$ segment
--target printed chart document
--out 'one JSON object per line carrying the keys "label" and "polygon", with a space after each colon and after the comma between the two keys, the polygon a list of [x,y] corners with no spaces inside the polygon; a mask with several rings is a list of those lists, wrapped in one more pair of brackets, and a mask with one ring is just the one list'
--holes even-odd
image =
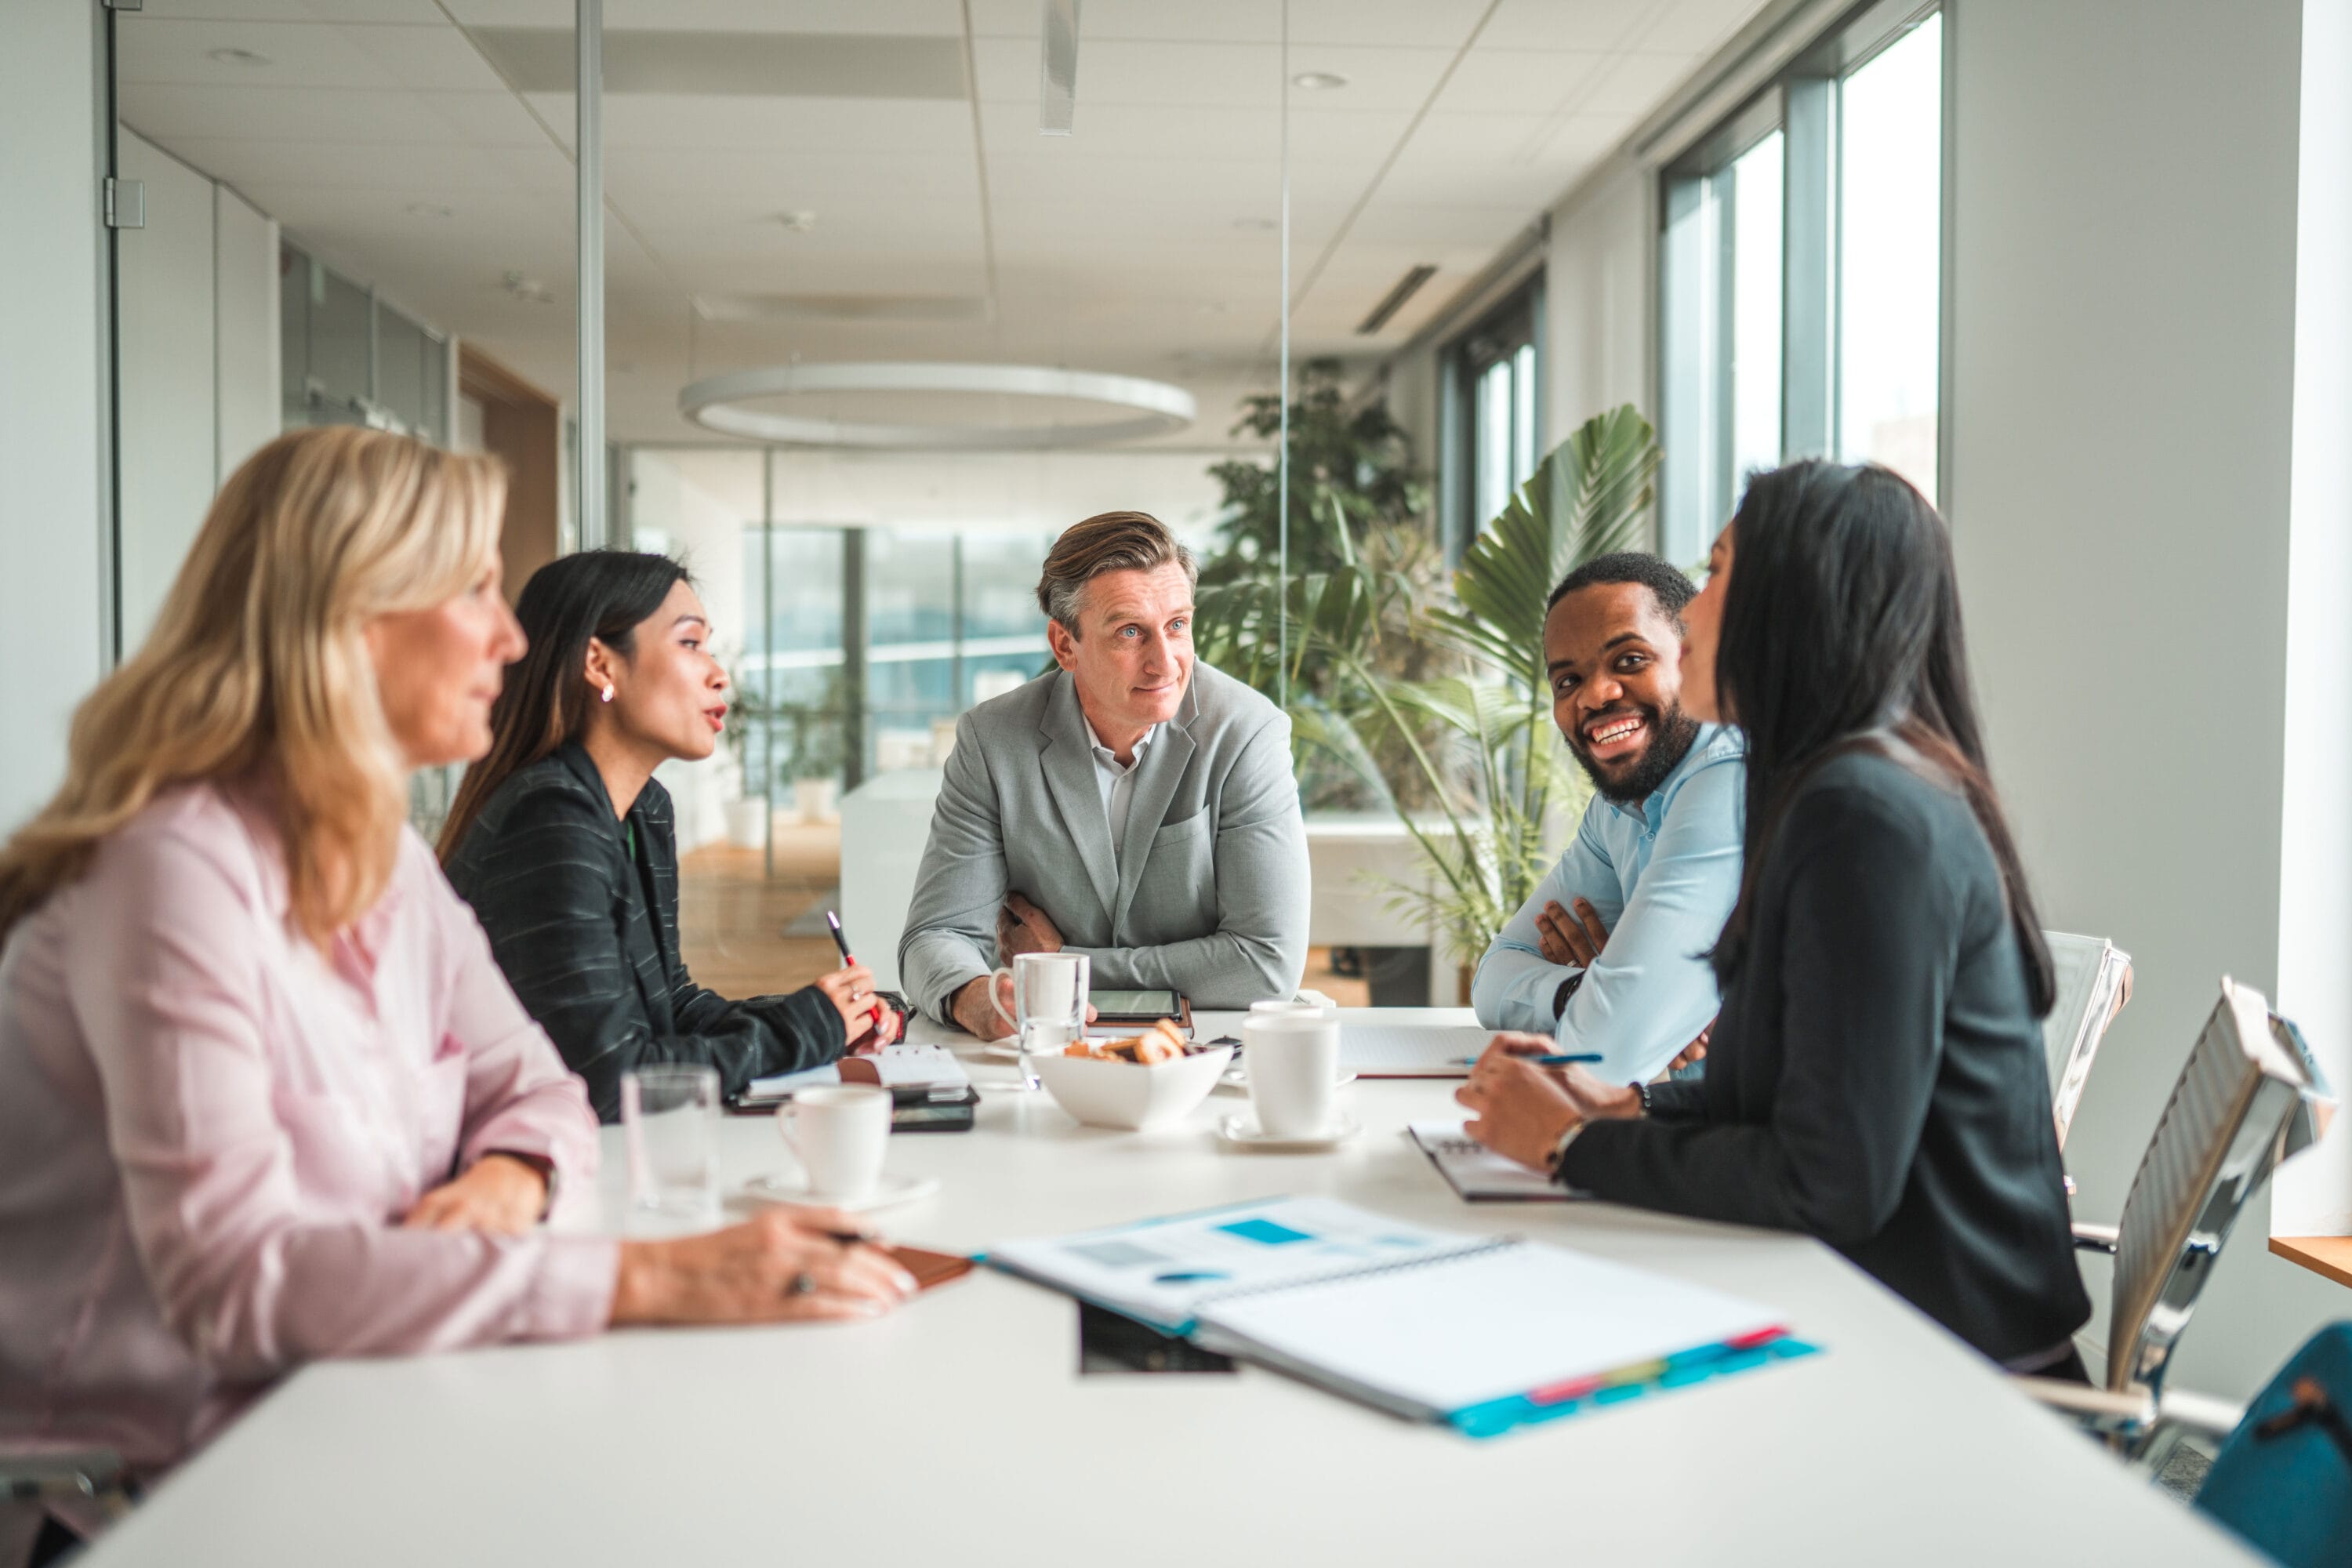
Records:
{"label": "printed chart document", "polygon": [[[937,1045],[891,1045],[869,1055],[851,1058],[853,1079],[845,1080],[839,1063],[754,1079],[747,1086],[742,1098],[756,1100],[782,1099],[803,1088],[850,1081],[877,1082],[893,1089],[931,1088],[935,1091],[960,1091],[970,1087],[971,1079],[962,1063],[950,1051]],[[873,1069],[874,1077],[865,1076],[867,1066]]]}
{"label": "printed chart document", "polygon": [[1442,1176],[1465,1202],[1567,1202],[1589,1195],[1561,1186],[1548,1176],[1484,1147],[1466,1134],[1465,1119],[1410,1122],[1408,1132]]}
{"label": "printed chart document", "polygon": [[990,1264],[1410,1419],[1443,1423],[1475,1437],[1808,1352],[1769,1308],[1641,1269],[1517,1237],[1469,1236],[1414,1226],[1326,1198],[1278,1198],[1066,1237],[1016,1241],[991,1250]]}
{"label": "printed chart document", "polygon": [[1422,1025],[1349,1022],[1343,1013],[1341,1029],[1341,1068],[1365,1078],[1467,1078],[1469,1061],[1475,1059],[1493,1038],[1495,1031],[1477,1025]]}

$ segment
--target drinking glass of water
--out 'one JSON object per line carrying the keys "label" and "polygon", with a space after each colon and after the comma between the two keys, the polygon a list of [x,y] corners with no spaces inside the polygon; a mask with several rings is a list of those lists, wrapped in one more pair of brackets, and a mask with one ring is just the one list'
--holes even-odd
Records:
{"label": "drinking glass of water", "polygon": [[[1034,1058],[1061,1054],[1083,1037],[1091,963],[1085,954],[1059,952],[1019,954],[1009,970],[999,969],[992,978],[992,1001],[1014,1029],[1024,1087],[1034,1090],[1041,1087]],[[1010,973],[1014,1007],[1009,1016],[995,999],[995,979]]]}
{"label": "drinking glass of water", "polygon": [[622,1119],[628,1160],[632,1202],[637,1208],[677,1218],[716,1219],[720,1201],[718,1129],[720,1110],[720,1083],[716,1068],[705,1066],[659,1066],[626,1072],[621,1083]]}

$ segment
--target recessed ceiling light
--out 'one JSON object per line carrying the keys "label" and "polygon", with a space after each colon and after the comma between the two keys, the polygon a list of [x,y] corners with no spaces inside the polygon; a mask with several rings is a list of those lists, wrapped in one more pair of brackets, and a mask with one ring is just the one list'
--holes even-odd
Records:
{"label": "recessed ceiling light", "polygon": [[1250,232],[1266,232],[1274,230],[1278,226],[1275,219],[1261,217],[1244,217],[1234,220],[1234,226],[1236,229]]}
{"label": "recessed ceiling light", "polygon": [[221,47],[207,51],[207,58],[222,63],[247,67],[263,67],[272,63],[268,58],[252,51],[236,47]]}
{"label": "recessed ceiling light", "polygon": [[1320,71],[1305,71],[1292,77],[1293,85],[1306,90],[1327,90],[1341,89],[1349,85],[1349,78],[1336,73]]}
{"label": "recessed ceiling light", "polygon": [[553,300],[552,292],[544,283],[530,277],[520,270],[509,270],[503,275],[502,285],[506,290],[519,299],[530,302],[543,304],[551,303]]}
{"label": "recessed ceiling light", "polygon": [[812,210],[802,209],[783,212],[778,215],[777,221],[783,228],[794,232],[808,232],[815,226],[818,214]]}
{"label": "recessed ceiling light", "polygon": [[405,210],[413,216],[432,218],[447,218],[454,216],[453,209],[446,205],[429,203],[419,202],[407,205]]}

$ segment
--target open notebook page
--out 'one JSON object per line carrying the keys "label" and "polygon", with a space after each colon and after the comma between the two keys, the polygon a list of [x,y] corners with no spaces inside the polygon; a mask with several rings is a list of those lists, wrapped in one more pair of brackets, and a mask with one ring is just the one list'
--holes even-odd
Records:
{"label": "open notebook page", "polygon": [[1387,1395],[1381,1404],[1418,1405],[1437,1419],[1491,1400],[1524,1394],[1578,1378],[1617,1371],[1779,1326],[1780,1318],[1766,1307],[1627,1266],[1538,1243],[1518,1243],[1381,1273],[1234,1297],[1204,1304],[1196,1338],[1212,1348],[1264,1351],[1324,1380]]}

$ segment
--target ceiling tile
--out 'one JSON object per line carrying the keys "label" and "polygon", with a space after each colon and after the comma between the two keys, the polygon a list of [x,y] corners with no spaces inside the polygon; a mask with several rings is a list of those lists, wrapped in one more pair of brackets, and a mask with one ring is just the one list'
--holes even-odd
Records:
{"label": "ceiling tile", "polygon": [[[971,158],[971,112],[969,103],[850,99],[687,98],[661,94],[608,98],[604,103],[604,132],[607,148],[659,148],[688,153],[702,149],[772,150],[794,157],[877,153],[920,153]],[[572,94],[530,94],[528,100],[569,145],[575,121]]]}
{"label": "ceiling tile", "polygon": [[[1103,104],[1275,110],[1282,100],[1281,51],[1265,44],[1131,42],[1108,40],[1082,47],[1077,89],[1078,113]],[[1449,48],[1330,47],[1292,50],[1291,72],[1323,71],[1345,76],[1347,87],[1318,91],[1292,89],[1293,111],[1416,110],[1454,56]],[[1038,46],[1028,40],[982,38],[975,43],[974,57],[983,101],[1035,106],[1039,97]]]}
{"label": "ceiling tile", "polygon": [[[656,29],[844,33],[847,34],[961,36],[962,26],[959,0],[604,0],[604,22],[608,30]],[[451,12],[467,26],[572,26],[575,0],[448,0]]]}
{"label": "ceiling tile", "polygon": [[121,34],[158,20],[206,19],[298,23],[359,22],[446,26],[447,19],[432,0],[147,0],[141,11],[118,14],[118,44]]}
{"label": "ceiling tile", "polygon": [[[457,143],[464,139],[455,125],[428,104],[425,95],[404,90],[309,88],[226,87],[126,83],[118,89],[119,111],[125,121],[152,138],[203,137],[318,141],[370,143],[379,146]],[[507,94],[495,96],[513,106]]]}
{"label": "ceiling tile", "polygon": [[[407,85],[394,79],[379,62],[354,46],[344,28],[313,24],[186,20],[132,14],[116,30],[116,78],[118,84],[193,84],[229,88],[389,88]],[[233,50],[258,57],[254,62],[214,58],[215,53]],[[456,36],[446,26],[431,30]]]}

